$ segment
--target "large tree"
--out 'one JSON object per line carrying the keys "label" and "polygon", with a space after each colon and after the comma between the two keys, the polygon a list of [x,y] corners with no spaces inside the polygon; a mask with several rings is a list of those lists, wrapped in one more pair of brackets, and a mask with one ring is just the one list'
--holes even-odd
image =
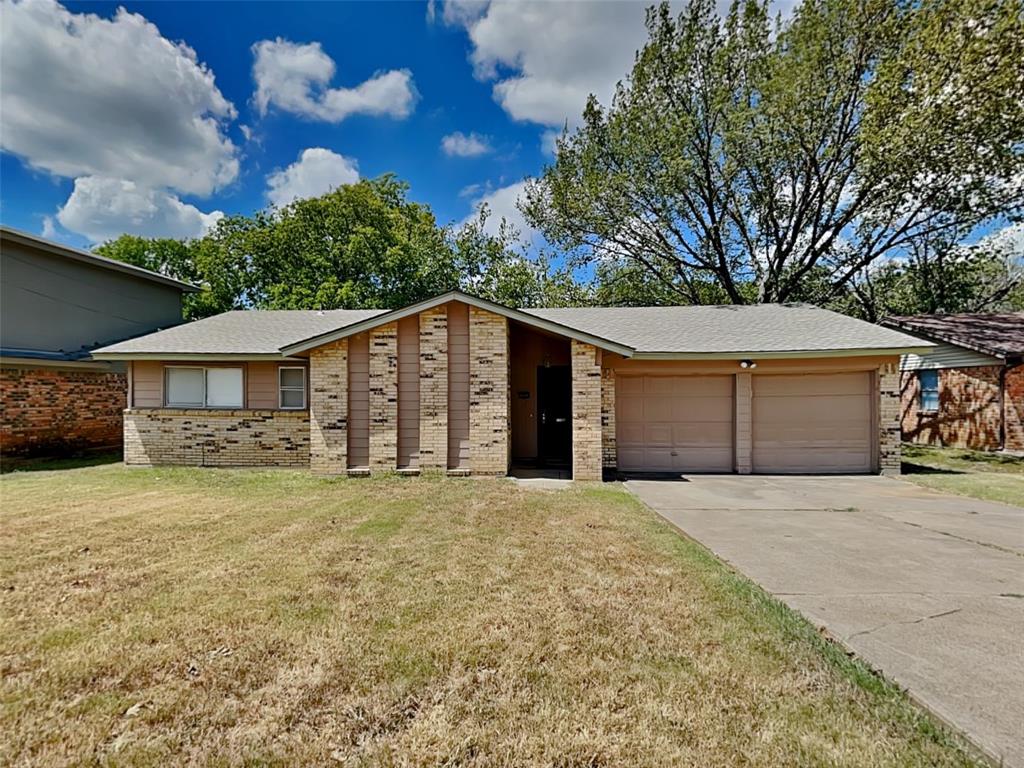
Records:
{"label": "large tree", "polygon": [[740,0],[720,19],[713,0],[693,0],[674,18],[667,3],[648,11],[649,39],[607,108],[591,97],[579,128],[562,135],[554,161],[528,188],[522,210],[553,244],[573,253],[578,260],[633,264],[681,301],[699,303],[719,295],[734,303],[835,299],[870,265],[907,255],[925,239],[972,232],[985,224],[1017,218],[1024,208],[1024,16],[1020,0],[804,0],[788,21],[771,23],[767,2]]}
{"label": "large tree", "polygon": [[222,219],[208,235],[194,240],[148,239],[124,235],[97,248],[98,253],[197,284],[203,291],[186,297],[185,314],[189,320],[237,308],[290,309],[389,308],[404,306],[453,288],[462,288],[499,302],[517,306],[557,305],[580,300],[580,289],[566,272],[550,269],[548,259],[532,257],[519,244],[518,233],[504,223],[491,234],[486,210],[462,226],[439,226],[428,206],[408,200],[408,186],[390,175],[342,186],[320,197],[298,200],[286,206]]}

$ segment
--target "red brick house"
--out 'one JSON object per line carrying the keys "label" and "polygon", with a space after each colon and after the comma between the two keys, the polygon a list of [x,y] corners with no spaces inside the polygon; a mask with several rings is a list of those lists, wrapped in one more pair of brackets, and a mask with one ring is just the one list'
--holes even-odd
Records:
{"label": "red brick house", "polygon": [[930,351],[904,355],[901,360],[902,439],[911,442],[984,450],[1024,451],[1024,312],[996,314],[929,315],[893,317],[884,322],[888,326],[936,343]]}
{"label": "red brick house", "polygon": [[836,473],[900,472],[899,355],[933,346],[902,333],[807,305],[514,309],[455,291],[395,310],[234,311],[99,349],[95,358],[128,363],[128,398],[124,421],[125,461],[130,464],[249,465],[307,467],[319,474],[438,471],[458,475],[503,475],[518,467],[545,467],[591,481],[613,472]]}
{"label": "red brick house", "polygon": [[122,440],[123,404],[128,385],[124,363],[94,360],[89,353],[98,346],[182,324],[182,293],[196,288],[159,274],[0,225],[0,453],[3,457],[56,456],[93,449],[120,447]]}

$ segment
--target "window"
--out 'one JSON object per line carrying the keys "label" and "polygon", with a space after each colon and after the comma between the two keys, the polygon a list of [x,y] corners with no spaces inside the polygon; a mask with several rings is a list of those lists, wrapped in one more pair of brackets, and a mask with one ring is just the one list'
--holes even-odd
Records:
{"label": "window", "polygon": [[923,370],[918,373],[920,387],[919,396],[919,409],[923,411],[937,411],[939,407],[939,376],[937,370]]}
{"label": "window", "polygon": [[166,368],[165,404],[172,407],[211,408],[241,408],[243,404],[243,372],[241,368],[210,368],[173,366]]}
{"label": "window", "polygon": [[301,367],[279,367],[279,406],[283,409],[302,409],[306,407],[305,396],[305,369]]}

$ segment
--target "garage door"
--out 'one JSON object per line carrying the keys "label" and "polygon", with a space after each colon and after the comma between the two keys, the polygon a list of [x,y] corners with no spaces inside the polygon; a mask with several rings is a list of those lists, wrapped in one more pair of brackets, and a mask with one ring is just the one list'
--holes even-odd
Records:
{"label": "garage door", "polygon": [[623,376],[616,382],[618,469],[626,471],[732,472],[733,465],[733,376]]}
{"label": "garage door", "polygon": [[753,380],[752,436],[753,440],[753,471],[766,473],[860,473],[872,471],[872,436],[871,377],[866,373],[809,375],[754,375]]}

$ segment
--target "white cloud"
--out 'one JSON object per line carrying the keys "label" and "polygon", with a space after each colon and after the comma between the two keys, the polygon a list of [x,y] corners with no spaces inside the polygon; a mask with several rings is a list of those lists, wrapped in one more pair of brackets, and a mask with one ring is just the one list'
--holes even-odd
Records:
{"label": "white cloud", "polygon": [[517,203],[526,186],[526,182],[522,181],[504,187],[498,188],[474,199],[472,205],[473,213],[461,222],[466,223],[476,218],[477,213],[482,205],[487,205],[490,215],[484,228],[489,234],[497,235],[503,218],[520,233],[520,239],[527,243],[532,242],[539,237],[539,233],[528,225],[522,213],[517,207]]}
{"label": "white cloud", "polygon": [[411,73],[405,69],[382,72],[352,88],[328,88],[335,73],[335,62],[323,51],[320,43],[299,44],[279,38],[255,43],[252,47],[254,57],[253,74],[257,87],[254,99],[259,112],[264,115],[272,105],[284,111],[312,119],[337,123],[354,114],[384,115],[396,118],[408,117],[414,107],[417,97]]}
{"label": "white cloud", "polygon": [[1017,223],[1008,225],[985,236],[979,240],[979,245],[995,248],[1010,257],[1018,259],[1024,258],[1024,223]]}
{"label": "white cloud", "polygon": [[202,236],[225,214],[219,211],[205,213],[168,192],[146,188],[127,180],[103,177],[87,176],[76,179],[72,193],[57,215],[59,223],[67,229],[83,235],[96,243],[117,237],[126,232],[144,237],[192,238]]}
{"label": "white cloud", "polygon": [[28,165],[63,177],[92,176],[127,178],[147,187],[166,187],[186,193],[206,195],[232,181],[238,175],[236,148],[223,132],[224,123],[236,117],[235,107],[218,90],[212,72],[197,60],[196,52],[184,44],[168,41],[150,21],[121,8],[109,19],[92,14],[73,13],[51,0],[3,1],[0,29],[0,62],[4,82],[0,94],[0,143],[3,149],[23,158]]}
{"label": "white cloud", "polygon": [[572,126],[578,123],[588,95],[593,92],[605,105],[610,101],[616,82],[629,72],[635,51],[646,42],[645,4],[640,2],[519,3],[508,0],[494,0],[488,4],[456,2],[445,3],[444,14],[445,21],[466,28],[472,44],[471,60],[477,77],[482,80],[494,80],[493,96],[512,118],[560,128],[567,120]]}
{"label": "white cloud", "polygon": [[360,180],[356,161],[323,148],[308,148],[302,152],[298,160],[284,169],[271,174],[267,179],[268,186],[267,197],[274,205],[281,207],[297,199],[319,196],[341,185],[354,183]]}
{"label": "white cloud", "polygon": [[52,216],[47,215],[43,217],[41,234],[43,238],[54,239],[58,236],[54,219]]}
{"label": "white cloud", "polygon": [[446,155],[460,157],[473,157],[488,153],[491,149],[489,137],[473,133],[467,134],[457,131],[442,137],[441,146]]}

